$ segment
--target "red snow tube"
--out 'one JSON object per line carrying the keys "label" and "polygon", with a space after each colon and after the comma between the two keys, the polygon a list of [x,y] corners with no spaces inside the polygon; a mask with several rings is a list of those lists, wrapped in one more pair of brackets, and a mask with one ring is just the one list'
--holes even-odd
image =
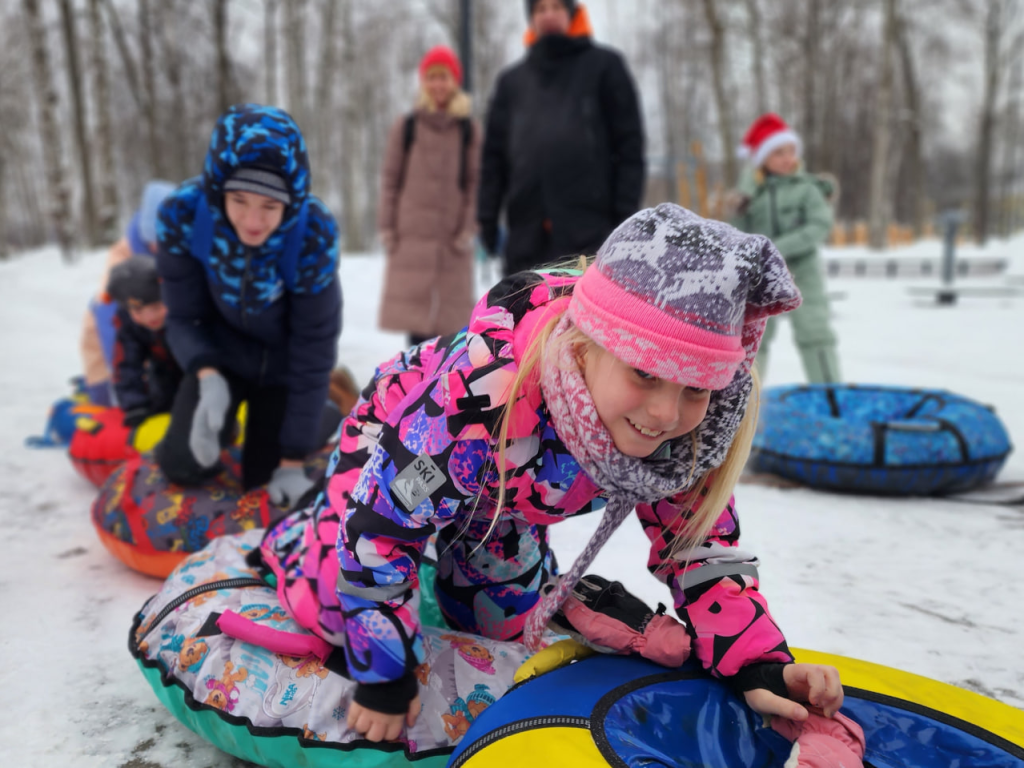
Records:
{"label": "red snow tube", "polygon": [[151,417],[134,429],[123,426],[123,410],[114,407],[99,409],[93,413],[78,418],[69,448],[69,454],[73,467],[87,480],[100,487],[119,466],[133,453],[152,449],[165,434],[170,418],[165,414]]}
{"label": "red snow tube", "polygon": [[[214,538],[268,526],[286,512],[270,502],[267,492],[261,487],[243,494],[240,479],[240,448],[232,448],[223,453],[224,470],[201,487],[183,488],[168,481],[150,454],[133,453],[108,477],[92,507],[92,519],[100,539],[112,554],[134,570],[164,579],[187,556],[202,549]],[[306,475],[317,482],[324,476],[333,446],[328,446],[306,461]]]}

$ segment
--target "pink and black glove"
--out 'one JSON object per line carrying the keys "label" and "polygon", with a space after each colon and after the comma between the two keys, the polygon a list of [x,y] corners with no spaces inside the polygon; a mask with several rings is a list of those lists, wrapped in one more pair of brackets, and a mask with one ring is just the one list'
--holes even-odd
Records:
{"label": "pink and black glove", "polygon": [[611,582],[597,575],[586,575],[578,582],[572,593],[552,619],[552,629],[571,636],[600,653],[627,655],[634,653],[666,667],[678,667],[688,659],[691,648],[691,640],[685,628],[673,618],[665,614],[666,607],[660,604],[654,612],[642,601],[627,591],[620,582]]}

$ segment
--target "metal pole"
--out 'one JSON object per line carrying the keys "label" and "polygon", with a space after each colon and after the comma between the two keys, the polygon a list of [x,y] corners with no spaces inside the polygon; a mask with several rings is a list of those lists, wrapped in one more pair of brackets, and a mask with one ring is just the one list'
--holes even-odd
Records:
{"label": "metal pole", "polygon": [[958,229],[963,220],[963,213],[958,210],[947,210],[940,216],[943,227],[944,241],[944,247],[942,265],[942,279],[943,287],[936,296],[939,305],[954,305],[957,300],[957,294],[953,286],[955,271],[955,258],[956,238]]}
{"label": "metal pole", "polygon": [[473,67],[472,44],[472,0],[460,0],[460,55],[464,76],[463,89],[471,95],[473,84],[472,79]]}

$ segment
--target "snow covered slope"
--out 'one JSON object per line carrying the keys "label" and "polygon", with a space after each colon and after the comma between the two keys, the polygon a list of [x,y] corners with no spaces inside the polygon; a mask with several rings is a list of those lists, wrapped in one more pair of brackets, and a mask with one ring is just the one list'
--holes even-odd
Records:
{"label": "snow covered slope", "polygon": [[[80,318],[100,272],[104,256],[98,252],[67,268],[49,248],[0,264],[0,522],[5,544],[0,572],[0,751],[11,765],[148,768],[177,765],[226,766],[238,764],[174,722],[156,701],[125,648],[132,615],[159,585],[113,561],[94,536],[88,513],[95,491],[75,474],[63,452],[25,450],[22,439],[41,430],[50,403],[67,392],[64,382],[79,369],[77,350]],[[746,546],[761,555],[763,584],[775,617],[794,645],[863,658],[972,688],[1024,709],[1024,665],[1019,650],[1024,631],[1024,593],[1018,565],[1024,542],[1024,510],[927,500],[892,501],[742,485],[737,493]],[[946,387],[995,406],[1020,444],[1024,439],[1024,299],[967,299],[955,308],[935,308],[909,296],[906,281],[835,281],[829,288],[847,295],[834,306],[845,374],[850,381]],[[344,257],[345,325],[339,356],[365,382],[376,364],[401,347],[403,338],[375,330],[382,258]],[[593,568],[620,579],[651,604],[668,600],[667,590],[646,573],[647,544],[638,524],[627,521]],[[553,543],[564,565],[578,553],[598,522],[593,516],[552,528]],[[800,380],[799,360],[784,328],[776,344],[768,384]],[[1014,258],[1014,272],[1024,274],[1024,240],[992,244],[991,254]],[[1024,451],[1012,456],[1000,479],[1024,481]]]}

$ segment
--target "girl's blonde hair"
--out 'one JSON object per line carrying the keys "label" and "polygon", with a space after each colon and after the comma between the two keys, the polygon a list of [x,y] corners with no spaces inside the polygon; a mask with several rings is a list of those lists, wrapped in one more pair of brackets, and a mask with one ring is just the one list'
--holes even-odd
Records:
{"label": "girl's blonde hair", "polygon": [[[707,536],[731,497],[749,455],[756,427],[759,406],[760,384],[756,370],[752,370],[752,389],[746,411],[722,465],[700,478],[682,500],[679,518],[673,522],[673,526],[693,511],[683,530],[683,535],[677,537],[668,556],[669,560],[681,552],[699,545]],[[506,500],[506,452],[513,408],[524,386],[529,383],[539,386],[540,366],[552,344],[551,335],[564,314],[564,309],[544,324],[525,350],[508,391],[508,395],[500,419],[498,433],[497,469],[499,478],[498,497],[488,531],[477,548],[483,545],[494,531]],[[580,349],[597,344],[574,325],[571,330],[558,338],[554,344],[574,346]],[[581,256],[578,260],[551,268],[584,272],[590,266],[587,257]],[[695,467],[698,441],[696,430],[692,434],[694,463],[684,488],[690,485]]]}

